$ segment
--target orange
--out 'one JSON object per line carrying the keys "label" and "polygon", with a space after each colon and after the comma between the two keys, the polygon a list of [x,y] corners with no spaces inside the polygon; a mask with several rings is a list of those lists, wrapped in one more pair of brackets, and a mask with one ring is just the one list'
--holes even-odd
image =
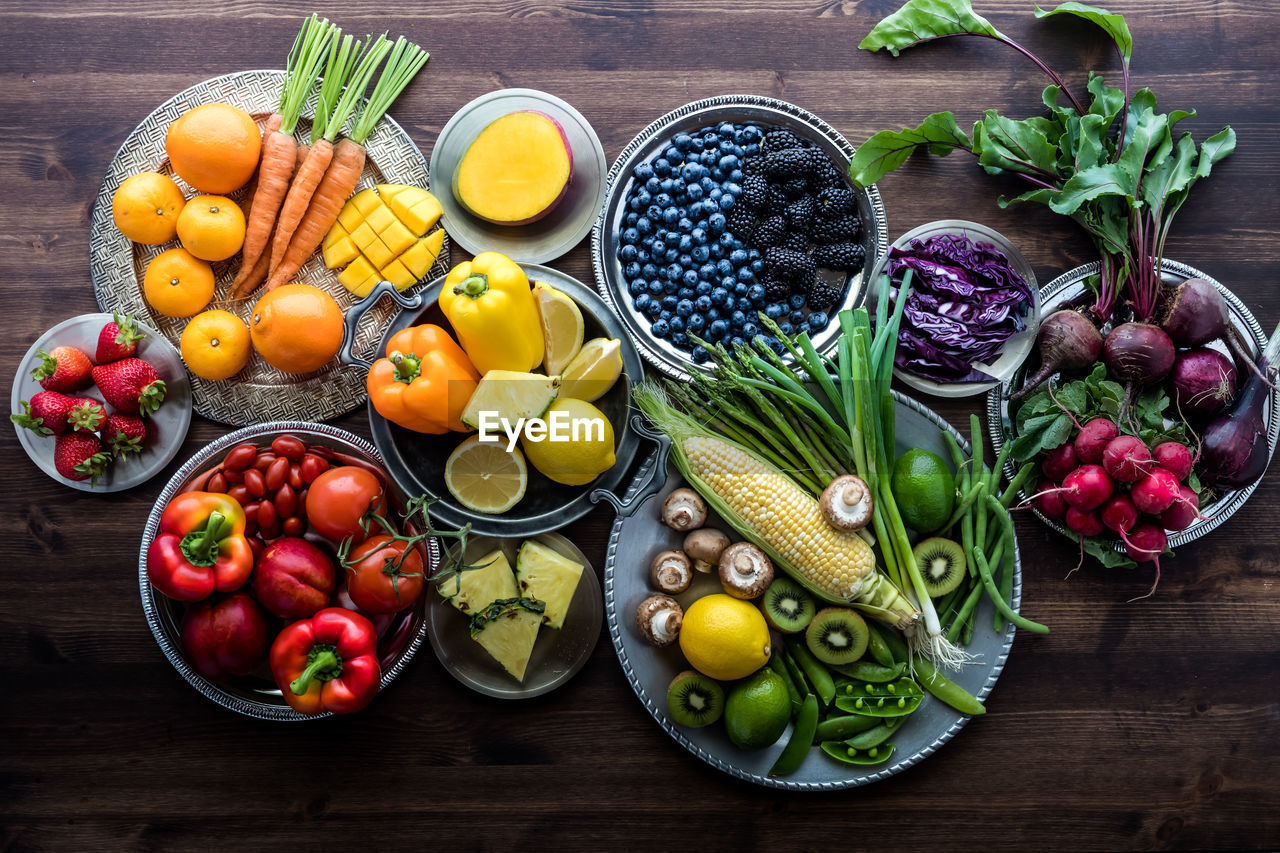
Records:
{"label": "orange", "polygon": [[341,344],[343,333],[343,314],[335,300],[327,293],[311,285],[293,283],[278,287],[264,295],[255,306],[251,318],[250,328],[253,345],[268,363],[285,373],[307,373],[318,369],[335,356]]}
{"label": "orange", "polygon": [[251,350],[250,333],[244,321],[228,311],[216,309],[203,312],[191,320],[183,331],[180,341],[180,349],[183,360],[192,373],[205,379],[220,380],[228,378],[239,372],[247,364]]}
{"label": "orange", "polygon": [[177,234],[184,247],[198,258],[209,261],[218,261],[228,259],[241,249],[245,238],[246,222],[243,212],[235,202],[223,196],[203,195],[190,199],[177,218]]}
{"label": "orange", "polygon": [[112,200],[112,211],[115,224],[122,234],[133,241],[150,245],[164,244],[175,237],[177,217],[185,204],[183,193],[173,180],[164,175],[153,172],[144,172],[127,178],[114,193]]}
{"label": "orange", "polygon": [[203,193],[226,194],[243,187],[251,178],[258,165],[261,146],[261,134],[253,118],[243,110],[227,104],[214,103],[196,107],[186,112],[170,125],[166,138],[165,147],[174,171],[189,185]]}
{"label": "orange", "polygon": [[188,317],[202,310],[212,299],[215,288],[215,279],[211,266],[181,247],[164,251],[150,262],[144,274],[143,287],[144,296],[153,309],[167,317]]}

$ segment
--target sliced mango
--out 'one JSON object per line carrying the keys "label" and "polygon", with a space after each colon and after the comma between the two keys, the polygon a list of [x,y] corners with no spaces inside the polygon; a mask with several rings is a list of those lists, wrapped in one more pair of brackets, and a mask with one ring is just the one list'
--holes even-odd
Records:
{"label": "sliced mango", "polygon": [[322,243],[322,252],[326,265],[331,269],[345,267],[338,275],[339,281],[356,296],[366,295],[379,280],[391,281],[400,291],[406,289],[427,275],[442,249],[445,232],[436,226],[443,213],[440,203],[431,193],[418,187],[394,184],[381,184],[356,194],[346,204]]}

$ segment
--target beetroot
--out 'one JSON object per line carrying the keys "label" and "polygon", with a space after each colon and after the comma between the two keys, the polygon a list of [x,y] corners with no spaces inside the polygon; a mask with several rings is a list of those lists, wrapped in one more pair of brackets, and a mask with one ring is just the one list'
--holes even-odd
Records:
{"label": "beetroot", "polygon": [[1132,483],[1147,475],[1154,465],[1151,453],[1143,442],[1135,436],[1121,435],[1109,442],[1103,453],[1103,466],[1108,474],[1118,481]]}
{"label": "beetroot", "polygon": [[1175,290],[1160,324],[1174,343],[1182,347],[1199,347],[1215,341],[1222,341],[1238,361],[1249,366],[1256,377],[1271,385],[1272,379],[1265,375],[1264,368],[1254,361],[1249,344],[1231,322],[1227,305],[1220,291],[1210,282],[1200,277],[1184,280]]}
{"label": "beetroot", "polygon": [[1097,508],[1112,495],[1114,488],[1114,481],[1100,465],[1083,465],[1073,471],[1064,479],[1061,493],[1065,501],[1072,507],[1086,512]]}
{"label": "beetroot", "polygon": [[1079,465],[1073,444],[1068,442],[1053,450],[1047,452],[1041,464],[1041,469],[1045,476],[1056,482],[1060,482]]}
{"label": "beetroot", "polygon": [[1105,338],[1103,359],[1107,365],[1109,373],[1121,381],[1141,385],[1153,384],[1165,378],[1173,367],[1175,356],[1175,348],[1168,334],[1158,327],[1150,324],[1129,322],[1116,327]]}
{"label": "beetroot", "polygon": [[1175,363],[1171,378],[1172,397],[1177,411],[1187,418],[1204,418],[1218,413],[1234,398],[1237,387],[1237,376],[1235,367],[1231,360],[1216,350],[1202,348],[1188,351],[1180,355]]}
{"label": "beetroot", "polygon": [[1083,511],[1073,507],[1068,507],[1065,514],[1065,524],[1071,531],[1083,537],[1099,536],[1105,528],[1096,511]]}
{"label": "beetroot", "polygon": [[1136,525],[1139,519],[1139,513],[1133,502],[1126,494],[1116,494],[1103,504],[1099,514],[1102,522],[1107,528],[1117,532],[1128,531]]}
{"label": "beetroot", "polygon": [[1191,489],[1185,485],[1179,487],[1178,495],[1168,508],[1159,516],[1161,525],[1167,530],[1176,532],[1184,530],[1200,517],[1198,509],[1198,495]]}
{"label": "beetroot", "polygon": [[1154,467],[1151,473],[1133,485],[1130,494],[1133,502],[1137,509],[1150,515],[1158,515],[1166,510],[1179,495],[1179,482],[1173,473],[1161,467]]}
{"label": "beetroot", "polygon": [[1119,430],[1116,424],[1108,418],[1100,417],[1089,421],[1083,427],[1075,439],[1073,445],[1075,457],[1080,463],[1091,464],[1099,464],[1102,460],[1103,450],[1110,441],[1118,436]]}
{"label": "beetroot", "polygon": [[1032,498],[1035,508],[1042,514],[1052,520],[1062,520],[1067,512],[1068,507],[1057,484],[1044,480],[1037,488]]}
{"label": "beetroot", "polygon": [[1152,452],[1153,459],[1157,464],[1173,473],[1179,482],[1185,481],[1191,472],[1193,461],[1191,451],[1188,447],[1177,442],[1167,441],[1156,445]]}
{"label": "beetroot", "polygon": [[1010,395],[1011,400],[1019,400],[1059,371],[1078,371],[1087,369],[1097,361],[1103,349],[1103,339],[1097,327],[1082,314],[1074,310],[1064,309],[1049,315],[1041,324],[1037,334],[1037,343],[1041,365],[1038,371],[1024,382],[1023,386]]}

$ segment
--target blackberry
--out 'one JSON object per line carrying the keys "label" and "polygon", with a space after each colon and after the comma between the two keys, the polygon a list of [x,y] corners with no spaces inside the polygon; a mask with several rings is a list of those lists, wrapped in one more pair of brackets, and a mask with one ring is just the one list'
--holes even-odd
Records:
{"label": "blackberry", "polygon": [[793,290],[803,293],[807,293],[816,276],[816,266],[814,260],[803,252],[784,248],[774,247],[766,252],[765,263],[771,277],[783,278],[792,285]]}
{"label": "blackberry", "polygon": [[761,175],[765,174],[764,157],[754,156],[746,158],[741,167],[745,176]]}
{"label": "blackberry", "polygon": [[861,228],[861,223],[857,216],[848,215],[833,219],[818,214],[814,220],[810,235],[818,244],[828,244],[846,242],[856,237]]}
{"label": "blackberry", "polygon": [[766,173],[770,178],[783,181],[798,177],[802,178],[811,172],[812,165],[807,148],[792,148],[765,154],[765,167]]}
{"label": "blackberry", "polygon": [[841,214],[849,213],[855,209],[856,199],[853,191],[846,186],[840,187],[829,187],[820,191],[816,197],[817,209],[826,217],[832,219],[836,218]]}
{"label": "blackberry", "polygon": [[810,242],[807,234],[801,231],[790,231],[786,239],[783,244],[783,247],[790,250],[802,252],[807,252]]}
{"label": "blackberry", "polygon": [[751,236],[752,243],[758,248],[762,249],[779,246],[786,240],[786,220],[781,216],[771,216],[758,224]]}
{"label": "blackberry", "polygon": [[745,177],[741,185],[742,191],[739,197],[739,202],[743,205],[755,209],[763,207],[767,201],[769,186],[767,180],[763,175],[750,175]]}
{"label": "blackberry", "polygon": [[862,245],[848,242],[842,242],[829,245],[819,246],[814,253],[813,260],[819,266],[830,269],[852,272],[859,270],[863,267],[865,260],[865,251]]}
{"label": "blackberry", "polygon": [[813,171],[810,177],[811,184],[816,188],[821,189],[833,187],[847,187],[844,177],[838,169],[827,159]]}
{"label": "blackberry", "polygon": [[788,299],[791,294],[792,290],[791,284],[787,280],[770,276],[771,277],[765,279],[764,285],[765,291],[765,299],[771,303],[782,302]]}
{"label": "blackberry", "polygon": [[727,216],[726,227],[728,231],[736,237],[745,241],[750,237],[757,225],[757,214],[745,205],[738,205],[731,209]]}
{"label": "blackberry", "polygon": [[842,295],[842,288],[830,282],[818,279],[809,290],[807,301],[811,308],[824,311],[835,306]]}
{"label": "blackberry", "polygon": [[766,153],[801,147],[803,143],[795,134],[788,130],[782,129],[769,130],[765,135],[762,150]]}
{"label": "blackberry", "polygon": [[786,196],[792,200],[798,199],[808,194],[808,187],[806,179],[802,177],[798,177],[782,182],[780,186]]}
{"label": "blackberry", "polygon": [[812,224],[815,210],[814,200],[811,196],[805,195],[790,204],[785,210],[784,215],[791,230],[807,234]]}
{"label": "blackberry", "polygon": [[776,185],[769,188],[764,209],[769,215],[780,215],[784,214],[786,207],[790,204],[790,200],[781,187]]}

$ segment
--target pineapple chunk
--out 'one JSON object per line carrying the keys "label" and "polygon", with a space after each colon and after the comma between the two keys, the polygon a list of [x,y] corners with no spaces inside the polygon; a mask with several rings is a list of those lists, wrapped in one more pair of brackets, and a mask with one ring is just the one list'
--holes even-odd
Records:
{"label": "pineapple chunk", "polygon": [[531,654],[536,643],[541,620],[541,603],[527,599],[514,598],[494,602],[473,618],[471,636],[518,681],[523,682]]}
{"label": "pineapple chunk", "polygon": [[447,598],[454,607],[464,613],[472,614],[482,611],[490,604],[496,601],[515,598],[519,595],[514,574],[507,558],[501,550],[497,550],[479,559],[475,564],[481,568],[470,569],[449,577],[440,582],[437,589],[441,596]]}
{"label": "pineapple chunk", "polygon": [[557,630],[562,627],[570,605],[584,569],[582,565],[533,540],[526,540],[521,544],[516,563],[516,577],[521,594],[545,603],[542,622]]}

